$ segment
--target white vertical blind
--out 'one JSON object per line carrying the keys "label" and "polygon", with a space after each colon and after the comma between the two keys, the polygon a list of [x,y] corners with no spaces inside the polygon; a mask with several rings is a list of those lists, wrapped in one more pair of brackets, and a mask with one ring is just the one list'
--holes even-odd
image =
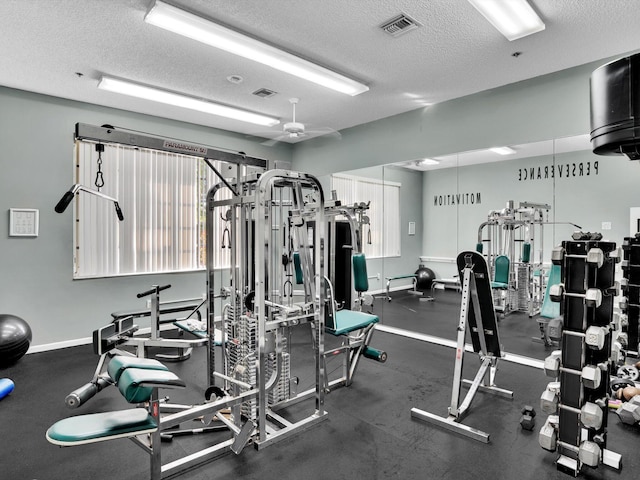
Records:
{"label": "white vertical blind", "polygon": [[[399,193],[401,184],[369,178],[346,175],[331,175],[331,189],[336,191],[337,197],[343,204],[348,206],[362,202],[370,202],[370,207],[366,214],[370,217],[370,225],[363,227],[362,236],[364,253],[368,258],[397,256],[401,255],[400,248],[400,220]],[[369,230],[370,229],[371,244],[368,244]]]}
{"label": "white vertical blind", "polygon": [[[118,145],[107,144],[101,156],[104,182],[101,192],[117,199],[124,215],[124,222],[118,221],[112,202],[82,192],[76,196],[75,277],[80,278],[192,270],[204,268],[205,246],[206,195],[209,187],[219,180],[199,157]],[[77,170],[79,183],[95,190],[98,156],[93,142],[78,142]],[[222,267],[229,265],[228,251],[215,252],[214,265]],[[223,221],[217,216],[213,234],[222,236]],[[228,198],[228,189],[222,189],[217,198]]]}

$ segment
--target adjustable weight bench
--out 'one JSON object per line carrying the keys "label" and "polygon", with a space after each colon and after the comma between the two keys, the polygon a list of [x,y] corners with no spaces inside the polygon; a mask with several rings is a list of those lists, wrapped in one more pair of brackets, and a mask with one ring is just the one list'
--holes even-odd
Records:
{"label": "adjustable weight bench", "polygon": [[47,430],[46,439],[52,444],[65,447],[81,445],[128,437],[143,447],[151,456],[151,480],[159,480],[161,476],[159,399],[158,388],[178,388],[185,387],[185,383],[157,360],[123,356],[114,356],[107,367],[108,374],[128,403],[148,405],[125,410],[74,416],[58,421]]}

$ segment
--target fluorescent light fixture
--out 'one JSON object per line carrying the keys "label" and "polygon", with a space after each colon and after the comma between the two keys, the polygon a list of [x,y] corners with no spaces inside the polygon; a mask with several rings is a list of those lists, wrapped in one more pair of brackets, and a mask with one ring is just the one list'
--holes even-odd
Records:
{"label": "fluorescent light fixture", "polygon": [[545,29],[545,25],[526,0],[468,0],[486,19],[510,41],[518,39],[543,30]]}
{"label": "fluorescent light fixture", "polygon": [[156,1],[145,17],[145,22],[228,52],[271,67],[348,95],[354,96],[369,90],[368,86],[337,73],[230,29],[160,1]]}
{"label": "fluorescent light fixture", "polygon": [[489,150],[495,153],[502,155],[508,155],[516,153],[516,152],[517,151],[512,148],[507,146],[502,146],[504,147],[498,147],[490,148]]}
{"label": "fluorescent light fixture", "polygon": [[184,108],[264,126],[273,126],[280,123],[279,119],[199,99],[149,86],[136,83],[107,76],[103,76],[98,85],[100,89]]}
{"label": "fluorescent light fixture", "polygon": [[420,161],[419,161],[421,165],[425,166],[428,165],[435,165],[440,163],[439,161],[434,159],[429,158],[425,158]]}

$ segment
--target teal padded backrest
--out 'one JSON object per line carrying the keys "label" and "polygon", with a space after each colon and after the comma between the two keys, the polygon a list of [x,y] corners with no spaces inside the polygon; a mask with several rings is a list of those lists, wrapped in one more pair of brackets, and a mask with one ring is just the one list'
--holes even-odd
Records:
{"label": "teal padded backrest", "polygon": [[154,386],[167,388],[176,387],[184,387],[185,383],[171,371],[163,370],[156,370],[133,368],[128,368],[120,375],[120,379],[118,383],[118,388],[121,393],[129,403],[140,403],[145,402],[150,399]]}
{"label": "teal padded backrest", "polygon": [[140,386],[141,380],[139,372],[143,370],[132,368],[128,368],[121,373],[118,383],[118,388],[122,395],[123,395],[127,402],[132,403],[140,403],[148,401],[150,399],[153,389],[152,387]]}
{"label": "teal padded backrest", "polygon": [[496,258],[495,263],[495,270],[494,281],[500,283],[509,283],[509,268],[510,262],[507,256],[501,255]]}
{"label": "teal padded backrest", "polygon": [[522,257],[522,262],[527,263],[529,263],[530,259],[531,249],[531,244],[529,243],[525,243],[523,244]]}
{"label": "teal padded backrest", "polygon": [[352,257],[353,268],[354,282],[354,287],[357,292],[364,292],[368,291],[369,286],[368,281],[368,276],[367,272],[366,259],[364,253],[355,253]]}
{"label": "teal padded backrest", "polygon": [[107,367],[107,371],[110,377],[116,382],[118,382],[122,372],[129,368],[137,368],[155,370],[169,370],[166,366],[158,361],[153,359],[133,357],[121,355],[115,355],[110,361]]}
{"label": "teal padded backrest", "polygon": [[299,252],[294,252],[293,255],[293,259],[295,274],[296,284],[301,285],[299,284],[303,284],[303,277],[300,259],[300,255]]}
{"label": "teal padded backrest", "polygon": [[483,243],[480,243],[480,242],[476,244],[476,250],[478,253],[482,253],[483,251]]}

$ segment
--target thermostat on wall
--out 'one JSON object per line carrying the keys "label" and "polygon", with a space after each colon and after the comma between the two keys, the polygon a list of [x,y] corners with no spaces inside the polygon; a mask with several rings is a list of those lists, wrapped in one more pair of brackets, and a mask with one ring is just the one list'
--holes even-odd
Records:
{"label": "thermostat on wall", "polygon": [[9,236],[21,236],[36,237],[38,236],[39,222],[39,209],[34,209],[12,208],[8,211],[10,212],[9,225]]}

